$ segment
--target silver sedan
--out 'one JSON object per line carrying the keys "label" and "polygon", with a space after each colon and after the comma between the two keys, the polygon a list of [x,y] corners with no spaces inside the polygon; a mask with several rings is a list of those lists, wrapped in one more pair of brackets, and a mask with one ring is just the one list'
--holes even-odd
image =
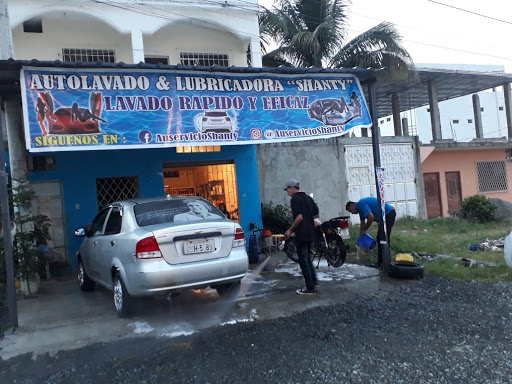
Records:
{"label": "silver sedan", "polygon": [[78,253],[78,283],[83,292],[93,290],[97,283],[113,291],[115,308],[120,317],[129,316],[133,297],[147,296],[162,293],[168,294],[183,289],[195,289],[209,286],[215,288],[221,296],[235,297],[240,288],[240,281],[246,274],[248,266],[244,232],[238,223],[229,220],[212,204],[199,197],[174,197],[143,199],[115,202],[100,211],[91,224],[75,230],[75,236],[85,237]]}

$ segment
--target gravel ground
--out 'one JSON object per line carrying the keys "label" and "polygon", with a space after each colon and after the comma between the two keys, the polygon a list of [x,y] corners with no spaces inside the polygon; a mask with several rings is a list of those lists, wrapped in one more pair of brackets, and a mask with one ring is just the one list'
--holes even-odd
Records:
{"label": "gravel ground", "polygon": [[512,284],[498,283],[491,284],[458,282],[427,275],[419,284],[404,284],[395,290],[352,301],[348,304],[312,309],[292,317],[215,327],[193,335],[170,339],[141,338],[91,346],[77,350],[35,357],[26,355],[0,362],[0,375],[3,383],[222,383],[417,383],[510,383],[512,375]]}

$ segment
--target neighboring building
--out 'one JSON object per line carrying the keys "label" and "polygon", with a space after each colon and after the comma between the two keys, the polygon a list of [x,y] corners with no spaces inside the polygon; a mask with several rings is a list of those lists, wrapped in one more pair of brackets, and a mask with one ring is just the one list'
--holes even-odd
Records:
{"label": "neighboring building", "polygon": [[460,210],[463,198],[479,194],[491,198],[498,198],[512,203],[512,189],[510,185],[512,178],[512,166],[511,145],[505,140],[492,140],[488,139],[481,141],[474,140],[468,143],[460,143],[449,141],[429,146],[424,146],[420,148],[421,153],[427,217],[450,216],[450,212]]}

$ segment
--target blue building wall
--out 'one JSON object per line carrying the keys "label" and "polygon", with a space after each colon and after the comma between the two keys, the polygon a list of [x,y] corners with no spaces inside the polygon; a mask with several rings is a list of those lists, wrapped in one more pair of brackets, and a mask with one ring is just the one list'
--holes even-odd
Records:
{"label": "blue building wall", "polygon": [[237,181],[241,225],[246,235],[247,241],[250,234],[250,222],[256,222],[261,227],[261,209],[256,152],[255,145],[242,145],[238,146],[223,146],[220,152],[200,153],[176,153],[176,148],[154,149],[110,150],[63,152],[55,152],[56,170],[31,172],[29,176],[31,181],[39,181],[60,180],[62,185],[66,226],[66,231],[68,254],[71,267],[76,268],[76,253],[83,239],[74,237],[74,230],[91,222],[98,210],[96,191],[96,178],[110,177],[139,176],[141,197],[164,196],[163,164],[167,162],[176,163],[198,161],[204,162],[221,160],[234,161]]}

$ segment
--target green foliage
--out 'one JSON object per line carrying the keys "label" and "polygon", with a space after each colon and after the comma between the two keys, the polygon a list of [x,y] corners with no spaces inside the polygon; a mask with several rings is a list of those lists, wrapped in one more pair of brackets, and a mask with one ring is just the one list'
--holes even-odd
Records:
{"label": "green foliage", "polygon": [[[394,25],[388,22],[383,22],[362,33],[349,41],[347,32],[350,1],[346,0],[279,0],[269,9],[263,9],[259,15],[260,35],[264,54],[262,58],[264,67],[274,67],[282,65],[291,65],[299,67],[311,67],[350,68],[356,66],[363,67],[382,68],[386,76],[399,79],[408,78],[408,68],[412,63],[412,59],[409,54],[401,44],[401,37]],[[266,53],[265,48],[276,44],[276,49]]]}
{"label": "green foliage", "polygon": [[[509,224],[496,221],[482,223],[474,220],[466,220],[458,217],[438,218],[425,220],[408,217],[397,220],[393,228],[391,238],[391,251],[392,257],[398,253],[416,253],[452,255],[454,258],[442,259],[431,262],[416,261],[424,265],[426,273],[467,281],[512,281],[512,268],[507,267],[503,252],[493,251],[469,251],[468,245],[482,242],[487,239],[499,239],[505,237],[510,229]],[[355,252],[350,252],[347,258],[348,262],[359,263],[366,265],[376,261],[376,250],[365,255],[360,255],[358,260]],[[496,263],[496,267],[465,267],[459,258],[466,258]],[[359,232],[359,226],[350,226],[351,239],[345,242],[351,245],[351,249],[355,251],[355,241]],[[372,225],[369,232],[372,236],[376,236],[376,225]]]}
{"label": "green foliage", "polygon": [[50,232],[50,225],[51,221],[46,215],[34,215],[30,213],[31,202],[35,194],[34,191],[19,187],[12,190],[10,196],[11,202],[14,208],[14,212],[12,216],[12,220],[16,226],[16,233],[13,239],[13,257],[15,265],[15,273],[17,278],[27,281],[31,280],[36,276],[39,269],[39,261],[36,244],[39,242],[44,242],[51,239]]}
{"label": "green foliage", "polygon": [[270,229],[272,233],[279,234],[283,234],[291,226],[292,222],[292,217],[290,213],[290,208],[287,206],[279,204],[274,205],[272,202],[262,204],[262,211],[263,227],[266,229]]}
{"label": "green foliage", "polygon": [[461,209],[456,215],[461,218],[472,221],[482,222],[489,222],[495,220],[495,214],[497,209],[497,205],[484,196],[480,195],[475,195],[473,196],[467,197],[463,200]]}

